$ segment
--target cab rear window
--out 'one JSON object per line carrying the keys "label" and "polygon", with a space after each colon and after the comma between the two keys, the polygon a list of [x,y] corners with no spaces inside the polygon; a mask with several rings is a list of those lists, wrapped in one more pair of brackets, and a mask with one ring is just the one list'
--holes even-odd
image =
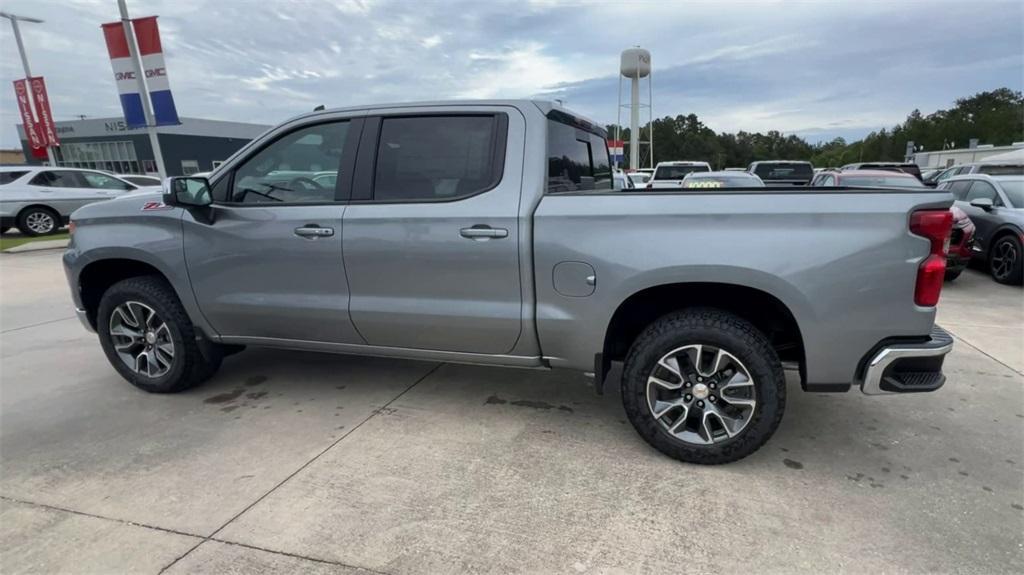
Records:
{"label": "cab rear window", "polygon": [[606,142],[604,138],[598,135],[554,119],[548,119],[548,193],[579,191],[608,190],[613,189],[611,165]]}
{"label": "cab rear window", "polygon": [[4,172],[0,172],[0,185],[8,184],[20,178],[29,172],[27,171],[6,171]]}

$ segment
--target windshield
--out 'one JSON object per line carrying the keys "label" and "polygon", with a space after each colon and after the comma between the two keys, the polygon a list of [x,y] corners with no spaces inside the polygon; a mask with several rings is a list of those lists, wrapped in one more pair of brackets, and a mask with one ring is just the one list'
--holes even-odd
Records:
{"label": "windshield", "polygon": [[1020,209],[1024,209],[1024,179],[1000,179],[999,183],[1013,208]]}
{"label": "windshield", "polygon": [[920,181],[912,177],[886,176],[868,176],[854,175],[848,176],[844,175],[841,179],[842,184],[846,186],[857,187],[893,187],[916,188],[926,187]]}
{"label": "windshield", "polygon": [[783,164],[777,163],[761,163],[756,166],[754,173],[765,181],[792,180],[804,180],[808,181],[813,178],[814,173],[811,164],[807,163],[787,163]]}
{"label": "windshield", "polygon": [[657,168],[653,178],[655,180],[674,180],[683,179],[687,174],[695,172],[709,172],[710,170],[706,165],[683,165],[681,166],[662,166]]}

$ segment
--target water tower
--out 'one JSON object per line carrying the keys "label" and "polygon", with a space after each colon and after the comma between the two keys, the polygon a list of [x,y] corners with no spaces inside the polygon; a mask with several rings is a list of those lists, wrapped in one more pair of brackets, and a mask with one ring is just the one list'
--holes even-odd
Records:
{"label": "water tower", "polygon": [[[621,112],[624,107],[630,108],[630,154],[629,167],[632,171],[646,165],[653,169],[653,136],[651,124],[652,114],[651,53],[637,46],[623,51],[620,60],[619,97],[618,113],[616,126],[621,126]],[[622,78],[629,78],[631,83],[631,96],[629,105],[622,104]],[[640,129],[642,112],[646,112],[647,138],[641,139]],[[647,104],[641,103],[641,81],[647,78]],[[642,145],[646,147],[645,154],[641,149]]]}

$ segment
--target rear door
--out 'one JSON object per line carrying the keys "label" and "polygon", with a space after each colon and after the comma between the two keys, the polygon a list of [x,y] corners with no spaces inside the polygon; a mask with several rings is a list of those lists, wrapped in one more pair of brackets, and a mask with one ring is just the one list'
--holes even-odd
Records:
{"label": "rear door", "polygon": [[208,212],[186,213],[183,218],[184,246],[192,286],[203,315],[220,335],[236,339],[340,343],[362,343],[348,316],[348,294],[342,250],[342,217],[351,187],[352,167],[363,120],[307,118],[298,123],[281,127],[221,172],[213,186],[214,204]]}
{"label": "rear door", "polygon": [[482,105],[471,110],[438,108],[426,114],[413,109],[368,118],[360,150],[352,200],[344,216],[344,254],[351,295],[350,309],[353,323],[368,345],[489,354],[509,353],[520,336],[523,308],[519,258],[519,209],[524,151],[525,119],[515,108]]}
{"label": "rear door", "polygon": [[56,169],[42,171],[32,178],[27,187],[30,197],[57,210],[63,216],[67,216],[75,210],[89,203],[114,197],[114,190],[94,189],[86,180],[81,171]]}

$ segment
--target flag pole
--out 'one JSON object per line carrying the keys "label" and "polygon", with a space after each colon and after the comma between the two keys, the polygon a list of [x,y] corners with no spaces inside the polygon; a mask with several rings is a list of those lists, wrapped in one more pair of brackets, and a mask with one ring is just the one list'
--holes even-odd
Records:
{"label": "flag pole", "polygon": [[[11,23],[14,35],[26,78],[25,79],[26,84],[29,88],[26,92],[30,102],[34,102],[35,96],[31,88],[32,76],[29,63],[20,32],[18,21],[23,20],[35,23],[42,23],[43,21],[38,19],[18,16],[13,14],[4,13],[0,13],[0,15],[8,19]],[[51,146],[47,145],[46,148],[48,159],[50,166],[56,167],[57,163]]]}
{"label": "flag pole", "polygon": [[126,0],[118,0],[122,24],[129,52],[139,89],[146,122],[146,127],[155,159],[158,175],[161,179],[167,176],[159,141],[151,101],[145,80],[141,57],[137,46],[132,22],[128,14]]}

